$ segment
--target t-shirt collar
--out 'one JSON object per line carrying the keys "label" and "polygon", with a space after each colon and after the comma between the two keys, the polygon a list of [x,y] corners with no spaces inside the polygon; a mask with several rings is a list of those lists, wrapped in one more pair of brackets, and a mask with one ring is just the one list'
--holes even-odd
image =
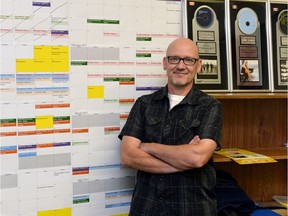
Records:
{"label": "t-shirt collar", "polygon": [[[184,104],[186,103],[192,105],[196,104],[200,95],[200,91],[201,92],[197,87],[193,86],[192,88],[186,96],[180,103],[180,104]],[[157,100],[163,100],[165,98],[169,99],[168,98],[168,87],[167,85],[161,89],[157,92],[157,94],[155,98]]]}

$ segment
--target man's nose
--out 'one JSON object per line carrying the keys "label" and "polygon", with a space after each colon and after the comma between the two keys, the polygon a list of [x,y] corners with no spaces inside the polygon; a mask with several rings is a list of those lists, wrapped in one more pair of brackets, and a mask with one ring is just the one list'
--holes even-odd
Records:
{"label": "man's nose", "polygon": [[181,59],[177,65],[177,68],[185,68],[186,66],[184,62],[184,59]]}

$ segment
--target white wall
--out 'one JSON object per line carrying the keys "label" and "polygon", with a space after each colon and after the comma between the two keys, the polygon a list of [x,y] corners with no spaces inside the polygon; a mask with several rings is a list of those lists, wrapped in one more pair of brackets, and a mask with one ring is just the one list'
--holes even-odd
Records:
{"label": "white wall", "polygon": [[42,216],[54,216],[118,215],[127,214],[134,182],[135,171],[120,167],[120,142],[117,137],[133,103],[138,96],[149,93],[165,84],[166,77],[161,65],[165,50],[169,42],[181,35],[181,1],[139,0],[53,0],[49,1],[17,0],[2,0],[0,17],[1,43],[1,126],[0,131],[1,192],[0,209],[1,215]]}

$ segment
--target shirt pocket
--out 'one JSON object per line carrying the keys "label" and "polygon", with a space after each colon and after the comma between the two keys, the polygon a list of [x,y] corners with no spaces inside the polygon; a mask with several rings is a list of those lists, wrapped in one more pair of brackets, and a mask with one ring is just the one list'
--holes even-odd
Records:
{"label": "shirt pocket", "polygon": [[161,138],[162,130],[162,120],[160,118],[156,117],[150,117],[146,119],[145,134],[143,142],[161,142],[162,136]]}
{"label": "shirt pocket", "polygon": [[198,119],[193,119],[192,121],[188,121],[184,119],[184,120],[179,121],[179,125],[180,126],[176,127],[176,133],[178,138],[181,143],[185,143],[191,141],[191,140],[194,136],[198,134],[198,129],[201,123],[202,122]]}

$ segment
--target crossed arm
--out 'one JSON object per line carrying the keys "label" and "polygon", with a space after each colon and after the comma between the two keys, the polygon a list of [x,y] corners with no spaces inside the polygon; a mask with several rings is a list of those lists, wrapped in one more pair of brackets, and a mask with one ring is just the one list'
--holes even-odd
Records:
{"label": "crossed arm", "polygon": [[139,139],[129,136],[123,136],[121,148],[121,156],[122,164],[129,167],[148,172],[161,174],[168,173],[172,173],[184,171],[189,169],[198,168],[204,166],[208,162],[217,146],[216,141],[209,139],[201,139],[196,135],[188,144],[176,145],[166,145],[158,143],[142,143]]}

